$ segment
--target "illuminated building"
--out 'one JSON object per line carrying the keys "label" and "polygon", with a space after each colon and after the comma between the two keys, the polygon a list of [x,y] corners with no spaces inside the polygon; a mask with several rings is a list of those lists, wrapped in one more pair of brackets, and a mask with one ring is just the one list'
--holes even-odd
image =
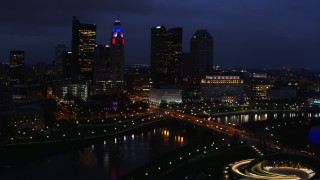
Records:
{"label": "illuminated building", "polygon": [[252,77],[255,78],[259,78],[262,79],[260,78],[264,79],[268,78],[268,75],[265,73],[252,73]]}
{"label": "illuminated building", "polygon": [[159,26],[151,28],[151,75],[153,83],[153,87],[157,88],[168,87],[168,86],[179,87],[182,81],[182,72],[183,70],[181,66],[182,62],[182,28],[178,27],[177,28],[167,29],[163,26]]}
{"label": "illuminated building", "polygon": [[98,94],[111,93],[114,91],[114,87],[115,85],[112,79],[111,80],[112,74],[112,68],[108,66],[95,66],[94,71],[93,77],[94,79],[94,94]]}
{"label": "illuminated building", "polygon": [[95,49],[95,63],[93,76],[94,84],[94,94],[98,94],[111,93],[114,85],[112,78],[112,73],[113,75],[111,63],[110,47],[107,45],[97,45]]}
{"label": "illuminated building", "polygon": [[112,75],[111,79],[114,83],[113,88],[113,92],[117,92],[118,93],[123,91],[124,89],[124,42],[125,44],[124,36],[121,24],[119,18],[114,22],[114,25],[112,31],[110,41],[111,59]]}
{"label": "illuminated building", "polygon": [[246,88],[246,92],[245,94],[247,99],[258,100],[266,100],[267,98],[267,92],[270,88],[274,86],[274,82],[273,77],[265,73],[252,73],[251,75],[250,73],[250,78],[245,81],[249,84],[248,85]]}
{"label": "illuminated building", "polygon": [[238,76],[216,75],[212,76],[206,76],[206,78],[202,79],[201,80],[201,95],[204,100],[209,101],[220,101],[224,102],[233,103],[238,102],[242,97],[243,99],[243,80]]}
{"label": "illuminated building", "polygon": [[[7,129],[13,128],[17,130],[26,129],[40,129],[44,127],[43,107],[39,104],[31,103],[24,103],[23,105],[14,107],[6,108],[9,110],[5,110],[0,112],[1,119],[0,124],[0,131],[3,132]],[[7,105],[10,106],[10,104]]]}
{"label": "illuminated building", "polygon": [[89,93],[89,85],[87,84],[69,84],[65,85],[61,85],[60,87],[56,87],[57,91],[56,92],[56,97],[62,99],[66,97],[66,95],[70,95],[72,96],[81,98],[83,100],[87,100]]}
{"label": "illuminated building", "polygon": [[102,94],[90,96],[87,100],[88,103],[98,111],[103,112],[111,111],[115,111],[121,109],[125,109],[127,108],[128,100],[125,96],[119,95],[114,93],[112,94]]}
{"label": "illuminated building", "polygon": [[52,98],[53,96],[53,91],[52,87],[48,87],[47,90],[47,98]]}
{"label": "illuminated building", "polygon": [[163,89],[165,88],[159,89],[155,88],[151,88],[150,90],[149,101],[151,104],[160,105],[160,103],[174,104],[175,103],[182,103],[182,90],[180,89]]}
{"label": "illuminated building", "polygon": [[149,67],[145,65],[133,65],[126,73],[125,79],[126,81],[126,85],[125,89],[130,98],[136,101],[144,100],[148,100],[151,83],[150,84],[151,79],[149,71]]}
{"label": "illuminated building", "polygon": [[25,65],[25,55],[24,51],[10,51],[10,64],[11,68],[15,68],[22,67]]}
{"label": "illuminated building", "polygon": [[11,90],[12,98],[13,102],[19,103],[19,102],[23,103],[30,102],[38,101],[42,99],[43,98],[42,91],[43,90],[40,84],[36,84],[30,85],[18,84],[20,85],[16,85],[12,86]]}
{"label": "illuminated building", "polygon": [[310,179],[319,179],[320,163],[319,159],[315,158],[311,156],[307,156],[298,154],[280,153],[275,153],[273,154],[267,155],[254,159],[249,159],[238,161],[230,165],[226,173],[230,175],[227,179],[261,179],[267,180],[270,179],[280,179],[284,180],[303,179],[305,180]]}
{"label": "illuminated building", "polygon": [[257,84],[253,84],[252,87],[252,95],[254,100],[266,100],[267,98],[267,92],[272,86],[273,88],[273,85],[268,83],[264,84],[265,83],[261,83]]}
{"label": "illuminated building", "polygon": [[79,75],[83,77],[85,79],[91,79],[92,77],[93,66],[94,56],[94,51],[96,44],[96,25],[94,24],[81,24],[79,20],[76,19],[76,17],[73,17],[72,26],[72,47],[73,61],[72,65],[73,75]]}
{"label": "illuminated building", "polygon": [[11,81],[14,82],[19,83],[23,82],[26,79],[24,71],[25,71],[25,55],[24,51],[10,51],[10,63],[11,75],[10,73]]}
{"label": "illuminated building", "polygon": [[99,44],[100,45],[96,45],[94,53],[94,64],[98,66],[111,66],[111,60],[110,49],[109,45],[105,45]]}

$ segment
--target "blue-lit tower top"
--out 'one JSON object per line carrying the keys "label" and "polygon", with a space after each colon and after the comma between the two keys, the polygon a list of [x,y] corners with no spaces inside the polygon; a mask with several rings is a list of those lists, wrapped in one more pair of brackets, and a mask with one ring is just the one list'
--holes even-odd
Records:
{"label": "blue-lit tower top", "polygon": [[120,44],[124,45],[124,36],[122,30],[121,24],[119,18],[117,20],[116,19],[113,27],[112,30],[111,44],[116,45],[116,44],[120,45]]}

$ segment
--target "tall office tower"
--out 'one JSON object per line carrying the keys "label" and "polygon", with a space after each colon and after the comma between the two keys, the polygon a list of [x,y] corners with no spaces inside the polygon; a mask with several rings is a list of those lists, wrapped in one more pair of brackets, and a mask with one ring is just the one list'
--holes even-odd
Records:
{"label": "tall office tower", "polygon": [[189,75],[192,76],[201,76],[203,77],[212,73],[213,71],[213,56],[214,40],[213,38],[207,30],[197,30],[191,38],[190,51],[191,58],[189,62],[186,62],[189,67]]}
{"label": "tall office tower", "polygon": [[54,67],[55,69],[56,75],[61,76],[63,73],[63,55],[65,51],[68,51],[68,49],[66,45],[60,44],[56,46],[55,51]]}
{"label": "tall office tower", "polygon": [[25,55],[24,51],[10,51],[10,73],[11,81],[14,83],[20,83],[24,81],[25,81]]}
{"label": "tall office tower", "polygon": [[182,75],[183,70],[181,66],[182,62],[182,28],[178,27],[177,28],[167,29],[163,26],[158,26],[151,29],[151,74],[153,81],[153,87],[157,88],[166,87],[178,87],[181,85]]}
{"label": "tall office tower", "polygon": [[72,75],[73,70],[71,69],[73,69],[72,65],[73,61],[73,56],[71,51],[64,51],[62,55],[62,76],[65,78],[72,78],[73,74]]}
{"label": "tall office tower", "polygon": [[96,45],[94,53],[94,64],[97,66],[111,66],[111,60],[110,51],[110,47],[107,45],[103,45],[99,44],[101,45]]}
{"label": "tall office tower", "polygon": [[73,68],[73,72],[72,74],[76,76],[79,75],[85,80],[92,79],[93,66],[94,56],[94,51],[96,44],[96,25],[94,24],[81,24],[79,20],[74,17],[73,16],[72,27],[72,46],[73,62],[72,64]]}
{"label": "tall office tower", "polygon": [[124,36],[121,24],[119,18],[114,22],[114,26],[113,26],[110,40],[111,60],[112,71],[113,75],[112,79],[114,84],[113,89],[114,92],[118,92],[119,93],[123,92],[124,88]]}
{"label": "tall office tower", "polygon": [[107,45],[97,45],[95,49],[95,58],[93,78],[94,90],[93,94],[99,94],[112,93],[113,82],[111,78],[113,73],[112,72],[110,49],[111,48]]}

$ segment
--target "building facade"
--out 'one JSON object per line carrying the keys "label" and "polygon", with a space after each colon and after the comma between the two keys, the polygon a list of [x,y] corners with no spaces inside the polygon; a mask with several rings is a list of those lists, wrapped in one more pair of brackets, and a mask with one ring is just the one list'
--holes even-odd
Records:
{"label": "building facade", "polygon": [[214,75],[212,76],[206,76],[206,78],[201,79],[201,97],[206,101],[219,101],[223,102],[232,103],[239,102],[243,97],[243,80],[239,77],[241,76],[218,75]]}
{"label": "building facade", "polygon": [[185,63],[188,68],[188,73],[186,73],[190,76],[199,76],[204,77],[204,76],[212,74],[213,70],[213,66],[214,46],[214,40],[210,33],[206,30],[197,30],[193,35],[190,42],[190,61],[186,61]]}
{"label": "building facade", "polygon": [[110,50],[111,60],[112,74],[111,79],[113,84],[113,92],[123,92],[124,88],[124,43],[125,43],[123,30],[119,18],[114,22],[114,25],[112,31],[110,41]]}
{"label": "building facade", "polygon": [[125,76],[126,84],[125,88],[126,92],[132,101],[148,101],[150,89],[151,87],[151,80],[149,68],[147,65],[134,65],[129,68],[128,69]]}
{"label": "building facade", "polygon": [[170,104],[178,103],[182,103],[182,90],[180,89],[171,89],[173,88],[168,89],[160,88],[162,89],[152,88],[150,90],[149,101],[151,104],[160,105],[161,103]]}
{"label": "building facade", "polygon": [[60,44],[56,46],[55,51],[54,68],[56,75],[61,76],[63,73],[64,53],[69,50],[68,49],[66,45]]}
{"label": "building facade", "polygon": [[10,75],[11,81],[12,83],[16,83],[18,84],[24,82],[26,78],[25,75],[25,52],[23,51],[10,51]]}
{"label": "building facade", "polygon": [[180,87],[182,82],[182,74],[183,70],[182,65],[182,28],[178,27],[176,28],[167,29],[163,26],[156,26],[151,29],[151,75],[154,88],[169,87]]}
{"label": "building facade", "polygon": [[201,97],[201,79],[208,75],[213,74],[213,53],[214,39],[207,30],[197,30],[193,35],[190,41],[190,53],[184,55],[183,64],[184,71],[183,78],[184,101],[198,101]]}
{"label": "building facade", "polygon": [[73,17],[72,26],[72,49],[73,61],[72,65],[73,75],[76,76],[80,75],[84,80],[92,79],[93,66],[94,60],[94,52],[96,44],[96,25],[94,24],[81,24],[79,20],[75,17]]}

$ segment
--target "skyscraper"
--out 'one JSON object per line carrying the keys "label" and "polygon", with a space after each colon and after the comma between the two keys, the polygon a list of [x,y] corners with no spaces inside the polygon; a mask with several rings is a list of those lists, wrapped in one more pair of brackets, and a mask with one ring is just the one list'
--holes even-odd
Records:
{"label": "skyscraper", "polygon": [[189,73],[187,73],[191,76],[203,76],[211,74],[213,71],[213,56],[214,40],[213,38],[207,30],[197,30],[194,34],[191,39],[190,50],[190,55],[191,57],[189,62],[186,62],[187,67],[188,65]]}
{"label": "skyscraper", "polygon": [[62,76],[65,78],[73,78],[71,77],[75,74],[72,74],[73,70],[72,71],[73,67],[72,68],[73,59],[72,52],[68,51],[64,51],[62,55]]}
{"label": "skyscraper", "polygon": [[99,94],[112,93],[113,86],[114,84],[112,79],[111,78],[113,74],[112,72],[111,59],[110,50],[110,46],[106,45],[97,45],[95,49],[95,63],[93,76],[94,90],[94,94]]}
{"label": "skyscraper", "polygon": [[72,68],[74,72],[71,74],[75,75],[79,75],[85,79],[92,79],[93,64],[94,58],[94,51],[96,44],[96,25],[94,24],[81,24],[79,20],[74,17],[73,16],[72,27],[72,46],[73,62],[72,64],[73,68]]}
{"label": "skyscraper", "polygon": [[178,27],[177,28],[167,29],[163,26],[158,26],[151,29],[151,74],[153,81],[153,87],[159,88],[164,87],[173,87],[171,86],[179,87],[181,83],[182,75],[182,66],[181,68],[182,60],[182,28]]}
{"label": "skyscraper", "polygon": [[201,90],[201,79],[207,77],[205,76],[213,73],[213,51],[214,39],[207,30],[197,30],[192,37],[190,43],[190,53],[185,55],[183,60],[184,72],[183,84],[184,94],[184,101],[198,101],[201,96],[200,88]]}
{"label": "skyscraper", "polygon": [[124,89],[124,36],[121,24],[119,18],[114,22],[114,25],[112,31],[110,41],[111,63],[113,74],[112,80],[114,84],[114,92],[122,92]]}
{"label": "skyscraper", "polygon": [[103,65],[104,66],[111,66],[111,64],[110,49],[109,45],[105,45],[99,44],[100,45],[96,45],[94,55],[94,64],[97,66]]}
{"label": "skyscraper", "polygon": [[66,50],[67,52],[68,50],[68,49],[66,45],[60,44],[58,45],[57,45],[55,49],[55,53],[54,66],[56,74],[60,76],[61,75],[63,74],[63,56]]}

